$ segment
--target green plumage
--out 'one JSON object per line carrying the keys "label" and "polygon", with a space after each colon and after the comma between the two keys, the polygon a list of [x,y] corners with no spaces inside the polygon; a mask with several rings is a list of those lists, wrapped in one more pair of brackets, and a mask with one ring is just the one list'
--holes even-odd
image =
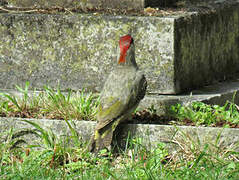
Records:
{"label": "green plumage", "polygon": [[90,141],[89,150],[93,152],[97,152],[104,148],[108,148],[111,144],[113,133],[118,124],[127,119],[136,108],[141,100],[145,95],[147,83],[145,78],[143,74],[139,71],[136,63],[134,57],[134,48],[132,43],[126,55],[126,63],[120,64],[111,72],[106,81],[100,97],[100,103],[97,115],[97,120],[98,122],[95,128],[95,132]]}

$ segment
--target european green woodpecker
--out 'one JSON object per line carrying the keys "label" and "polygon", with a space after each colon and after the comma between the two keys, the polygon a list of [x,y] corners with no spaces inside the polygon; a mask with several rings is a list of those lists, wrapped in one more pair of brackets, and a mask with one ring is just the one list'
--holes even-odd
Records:
{"label": "european green woodpecker", "polygon": [[109,148],[111,144],[114,131],[118,124],[130,117],[131,113],[135,110],[139,103],[141,99],[143,99],[145,95],[147,84],[145,77],[138,67],[135,60],[135,53],[134,40],[130,35],[126,35],[121,37],[119,41],[119,52],[117,60],[117,65],[113,71],[110,74],[104,85],[100,98],[100,103],[97,115],[96,114],[97,121],[98,121],[93,135],[91,139],[88,147],[89,151],[97,153],[99,151],[104,148]]}

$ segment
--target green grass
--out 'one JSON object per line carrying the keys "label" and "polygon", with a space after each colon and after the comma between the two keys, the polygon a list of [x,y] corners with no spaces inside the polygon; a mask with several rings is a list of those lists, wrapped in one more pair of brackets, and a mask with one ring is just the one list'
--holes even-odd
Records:
{"label": "green grass", "polygon": [[73,92],[70,90],[65,93],[61,92],[59,88],[56,91],[49,87],[45,86],[43,91],[39,93],[34,92],[32,95],[29,91],[29,83],[28,81],[23,89],[18,86],[16,86],[17,90],[23,95],[19,97],[6,93],[0,93],[0,116],[12,117],[33,118],[63,119],[73,119],[94,120],[99,100],[98,96],[91,93],[86,94],[84,91],[80,92]]}
{"label": "green grass", "polygon": [[[63,93],[58,87],[55,91],[49,87],[45,86],[43,91],[38,93],[35,91],[29,93],[29,82],[26,82],[24,89],[16,85],[17,90],[22,96],[16,96],[6,93],[0,93],[0,116],[7,117],[37,118],[58,119],[65,120],[63,119],[95,120],[97,109],[99,102],[99,96],[92,93],[86,93],[85,91],[77,92],[68,91]],[[224,106],[212,105],[208,105],[202,102],[194,102],[188,106],[184,106],[180,104],[174,105],[170,107],[170,116],[173,120],[168,124],[185,125],[193,125],[200,126],[198,125],[211,126],[220,126],[239,127],[239,107],[234,102],[234,97],[231,102],[227,101]],[[140,116],[140,118],[146,119],[145,122],[149,122],[151,121],[157,123],[157,117],[161,122],[161,118],[155,116],[156,111],[153,106],[145,110],[149,113],[135,111],[135,114]]]}
{"label": "green grass", "polygon": [[[209,143],[203,146],[198,142],[194,142],[187,134],[183,134],[184,138],[180,140],[174,139],[174,141],[180,148],[177,153],[169,153],[164,143],[160,143],[153,149],[148,149],[141,144],[142,139],[136,138],[127,138],[127,145],[125,149],[120,149],[119,153],[115,154],[102,150],[98,156],[85,151],[85,144],[80,141],[79,138],[75,138],[74,145],[70,144],[70,138],[60,138],[56,136],[50,131],[43,129],[38,124],[31,124],[39,130],[38,133],[42,141],[41,146],[41,150],[38,150],[33,147],[25,147],[21,146],[12,148],[16,141],[14,137],[15,132],[11,129],[6,133],[1,135],[0,152],[0,179],[90,179],[146,179],[221,179],[239,179],[239,153],[235,151],[236,145],[233,147],[221,147],[218,143],[220,135],[214,144]],[[74,132],[71,136],[77,136]]]}
{"label": "green grass", "polygon": [[[209,142],[203,146],[199,141],[195,141],[187,134],[181,132],[183,138],[171,140],[180,148],[177,153],[170,153],[164,144],[160,143],[153,149],[148,149],[141,143],[143,139],[127,137],[125,149],[120,149],[118,154],[102,150],[99,155],[95,155],[85,150],[87,145],[80,140],[76,131],[71,125],[70,119],[86,119],[90,120],[94,119],[97,107],[99,101],[97,96],[83,92],[74,93],[71,91],[64,93],[57,89],[56,91],[48,87],[45,87],[43,93],[30,95],[28,82],[24,88],[16,87],[18,91],[22,93],[22,97],[17,97],[4,93],[0,93],[0,116],[6,116],[25,117],[50,118],[61,119],[65,121],[71,131],[71,135],[67,136],[58,137],[49,129],[44,129],[36,123],[26,120],[22,120],[33,126],[35,130],[24,129],[17,131],[11,128],[0,135],[0,179],[103,179],[162,179],[239,179],[239,152],[238,154],[239,143],[229,147],[222,147],[219,143],[221,138],[219,134],[215,142]],[[222,121],[234,124],[238,124],[238,109],[237,105],[231,102],[227,102],[224,106],[213,106],[198,102],[196,102],[189,106],[176,105],[171,107],[171,113],[179,122],[183,122],[187,119],[198,125],[206,124],[210,126]],[[23,137],[24,134],[33,134],[39,137],[41,142],[39,146],[26,145],[26,141]],[[153,106],[149,112],[155,113]]]}
{"label": "green grass", "polygon": [[239,108],[235,103],[227,101],[224,106],[214,105],[208,105],[202,102],[194,102],[189,106],[183,106],[179,104],[172,106],[171,107],[170,112],[171,110],[171,115],[179,121],[184,122],[191,122],[196,125],[217,126],[225,125],[230,126],[235,126],[239,125]]}

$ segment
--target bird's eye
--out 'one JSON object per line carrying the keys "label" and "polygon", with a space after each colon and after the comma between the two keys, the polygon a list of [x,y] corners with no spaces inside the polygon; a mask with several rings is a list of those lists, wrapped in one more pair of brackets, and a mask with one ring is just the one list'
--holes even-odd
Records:
{"label": "bird's eye", "polygon": [[131,40],[130,44],[132,44],[134,41],[132,37]]}

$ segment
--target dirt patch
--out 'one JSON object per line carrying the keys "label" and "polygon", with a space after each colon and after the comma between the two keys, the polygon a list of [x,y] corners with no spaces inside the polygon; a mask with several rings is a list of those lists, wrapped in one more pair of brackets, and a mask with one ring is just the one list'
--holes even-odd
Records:
{"label": "dirt patch", "polygon": [[161,8],[163,7],[155,8],[150,8],[152,7],[145,8],[141,10],[129,9],[121,9],[103,8],[99,7],[89,8],[83,8],[79,7],[73,8],[66,8],[57,6],[46,8],[29,7],[29,8],[10,7],[6,7],[0,6],[0,12],[5,13],[33,13],[54,14],[73,14],[78,13],[83,14],[102,15],[117,15],[138,16],[155,16],[160,17],[177,15],[181,15],[186,14],[193,11],[197,11],[203,13],[215,12],[214,11],[214,9],[207,8],[203,7],[173,7]]}
{"label": "dirt patch", "polygon": [[[153,114],[146,110],[142,110],[144,111],[137,112],[136,114],[132,114],[132,118],[131,119],[124,122],[124,123],[129,124],[147,124],[166,125],[189,126],[217,127],[222,127],[226,126],[232,128],[239,128],[239,124],[228,122],[224,120],[220,120],[215,123],[210,125],[204,124],[197,125],[196,123],[189,119],[184,118],[186,119],[180,120],[172,116],[158,116],[157,114]],[[42,119],[40,118],[49,119],[54,119],[63,120],[64,118],[60,116],[50,114],[43,114],[39,115],[39,114],[33,111],[23,111],[21,112],[12,112],[7,114],[3,113],[0,113],[0,117],[8,117],[27,118],[31,118]],[[86,120],[93,121],[88,119],[83,119],[84,120]]]}
{"label": "dirt patch", "polygon": [[[126,123],[133,124],[151,124],[164,125],[168,125],[187,126],[202,126],[206,127],[210,125],[205,124],[202,124],[198,125],[194,122],[192,120],[188,119],[178,120],[180,119],[170,116],[158,116],[157,114],[153,114],[145,110],[143,111],[138,112],[132,116],[132,119],[127,121]],[[219,120],[219,121],[213,124],[211,124],[210,127],[222,127],[227,126],[231,128],[239,128],[239,124],[235,124],[224,120]]]}

